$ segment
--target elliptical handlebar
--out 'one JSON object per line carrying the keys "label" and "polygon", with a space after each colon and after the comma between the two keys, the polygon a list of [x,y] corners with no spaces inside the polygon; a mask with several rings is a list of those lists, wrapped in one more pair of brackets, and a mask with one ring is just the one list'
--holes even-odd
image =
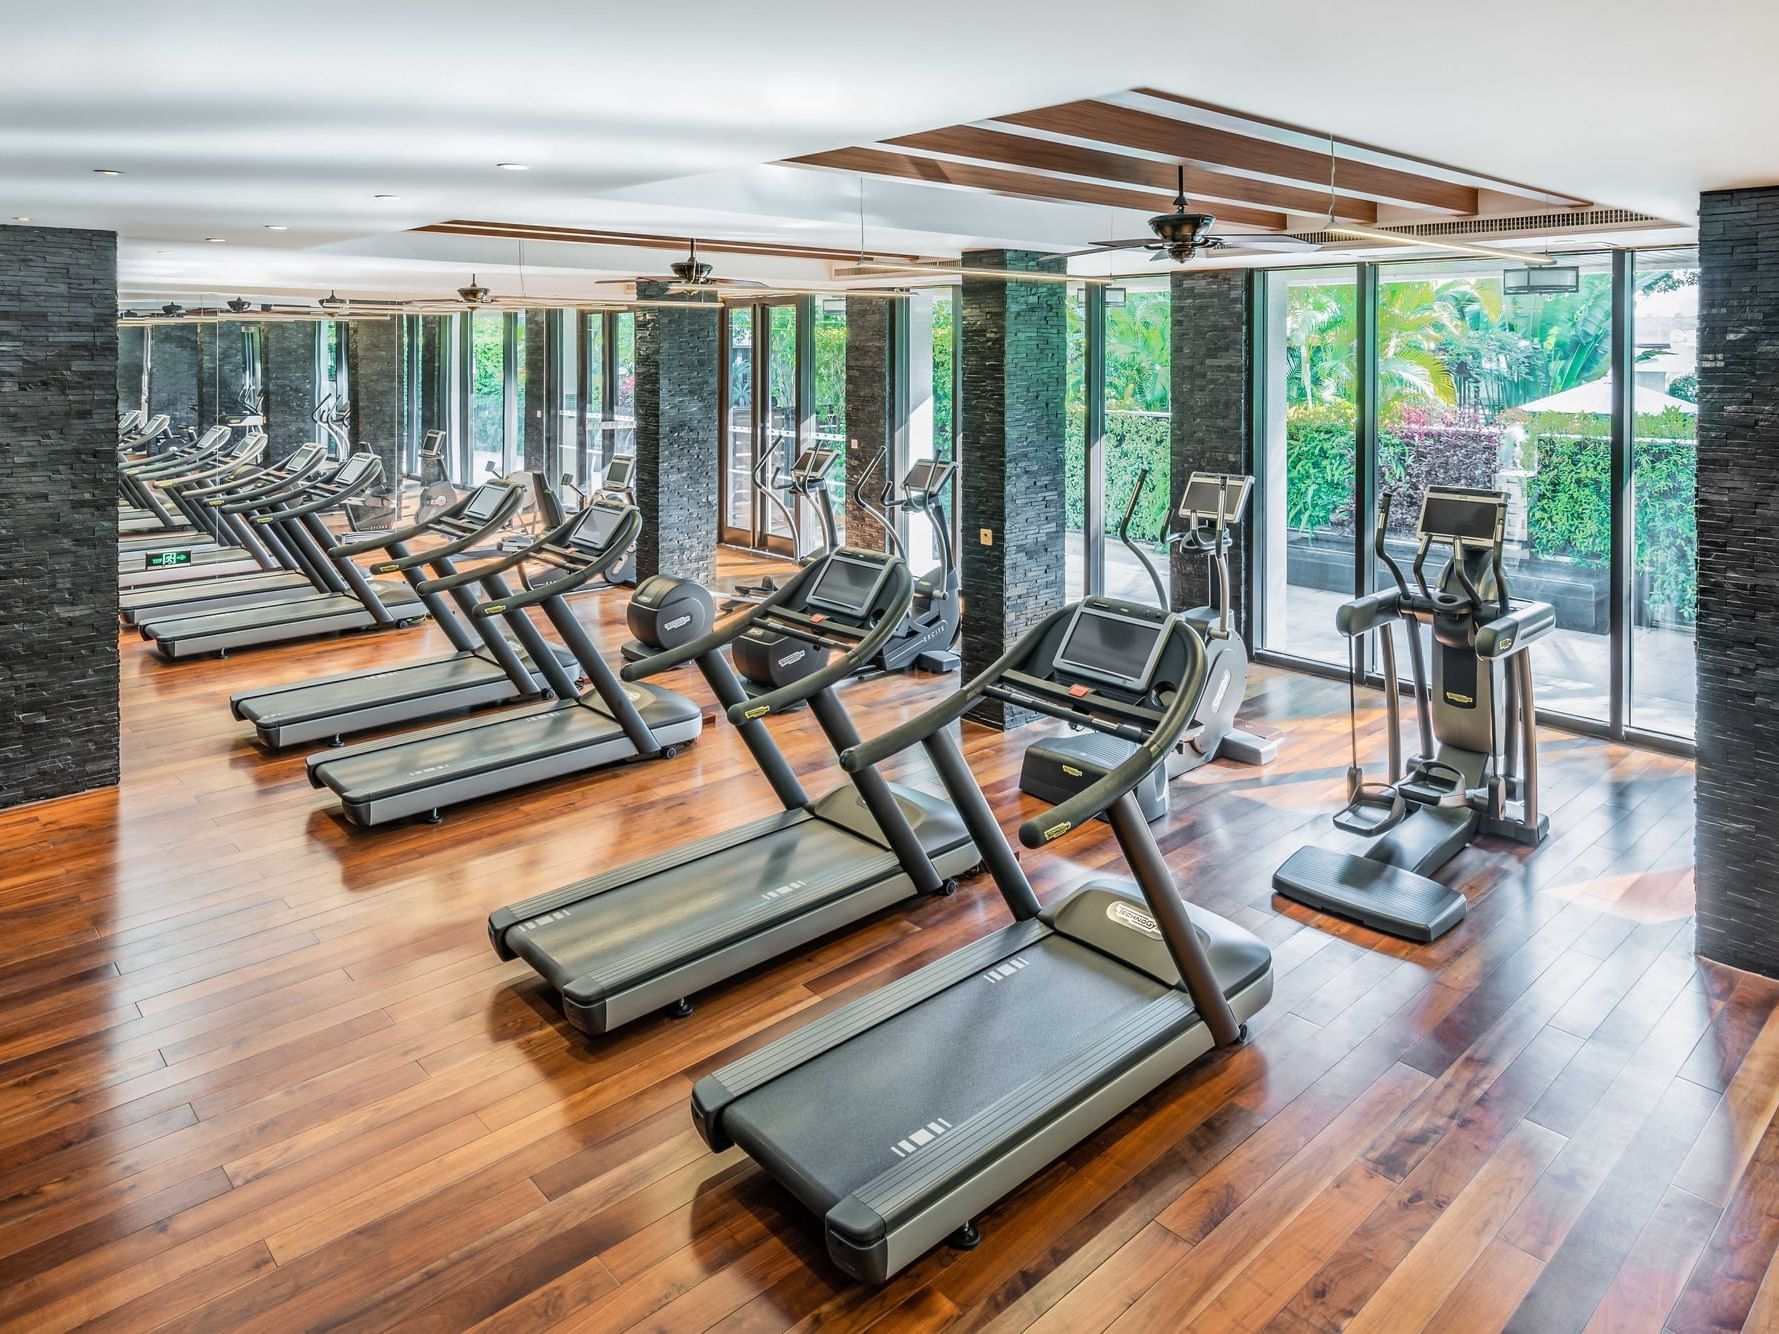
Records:
{"label": "elliptical handlebar", "polygon": [[1141,468],[1117,530],[1118,539],[1136,558],[1149,577],[1157,597],[1157,605],[1165,611],[1168,606],[1169,598],[1165,584],[1150,558],[1129,535],[1129,528],[1136,509],[1144,492],[1151,470],[1146,465]]}
{"label": "elliptical handlebar", "polygon": [[905,546],[896,528],[891,512],[899,503],[892,498],[890,482],[887,469],[883,469],[883,480],[879,491],[878,506],[873,506],[865,494],[865,487],[873,473],[879,469],[886,459],[887,448],[880,448],[873,456],[852,488],[852,500],[882,527],[889,541],[894,554],[905,559],[907,555]]}

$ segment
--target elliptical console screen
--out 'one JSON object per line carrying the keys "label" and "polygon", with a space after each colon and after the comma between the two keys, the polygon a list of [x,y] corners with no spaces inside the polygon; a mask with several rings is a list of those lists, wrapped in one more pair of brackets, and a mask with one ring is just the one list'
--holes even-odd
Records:
{"label": "elliptical console screen", "polygon": [[1178,514],[1183,520],[1195,514],[1203,521],[1214,523],[1221,507],[1226,525],[1237,523],[1243,513],[1253,478],[1242,475],[1195,472],[1189,477],[1178,508]]}
{"label": "elliptical console screen", "polygon": [[1449,542],[1456,539],[1467,544],[1493,546],[1499,538],[1504,526],[1505,496],[1500,493],[1429,489],[1425,495],[1417,533],[1432,540]]}
{"label": "elliptical console screen", "polygon": [[793,472],[799,479],[812,480],[824,478],[838,457],[838,452],[830,449],[810,449],[802,452],[798,455],[793,467]]}
{"label": "elliptical console screen", "polygon": [[808,606],[862,620],[870,610],[880,586],[888,571],[889,566],[837,553],[830,558],[804,600]]}
{"label": "elliptical console screen", "polygon": [[1165,642],[1167,623],[1128,616],[1086,603],[1078,605],[1055,657],[1055,666],[1075,675],[1140,691],[1145,688]]}
{"label": "elliptical console screen", "polygon": [[932,493],[942,489],[949,479],[953,465],[948,461],[933,459],[919,461],[912,465],[903,482],[903,491]]}
{"label": "elliptical console screen", "polygon": [[633,460],[631,456],[619,455],[612,458],[607,468],[603,483],[606,489],[616,491],[625,490],[630,486],[633,467]]}
{"label": "elliptical console screen", "polygon": [[584,509],[567,539],[569,544],[586,551],[597,551],[604,548],[625,512],[624,508],[603,505],[595,503]]}

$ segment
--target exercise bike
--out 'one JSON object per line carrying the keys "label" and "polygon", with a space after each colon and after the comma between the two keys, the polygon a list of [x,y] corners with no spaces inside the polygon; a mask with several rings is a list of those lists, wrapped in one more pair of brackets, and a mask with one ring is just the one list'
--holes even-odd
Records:
{"label": "exercise bike", "polygon": [[[1481,832],[1536,847],[1549,831],[1538,804],[1535,701],[1529,647],[1556,628],[1551,604],[1511,598],[1503,563],[1507,492],[1455,487],[1428,488],[1417,523],[1412,587],[1385,545],[1392,495],[1381,496],[1373,546],[1396,586],[1342,604],[1336,626],[1350,642],[1349,719],[1352,747],[1345,808],[1333,818],[1337,829],[1372,840],[1362,853],[1334,853],[1315,846],[1298,849],[1274,875],[1274,887],[1288,899],[1421,943],[1435,939],[1464,920],[1468,903],[1458,891],[1430,878]],[[1367,783],[1357,753],[1356,687],[1363,674],[1363,637],[1379,631],[1388,723],[1389,781]],[[1407,623],[1420,752],[1403,764],[1394,625]],[[1430,585],[1424,567],[1436,548],[1446,554],[1445,566]],[[1431,628],[1432,667],[1429,681],[1421,626]]]}
{"label": "exercise bike", "polygon": [[916,668],[934,674],[958,670],[961,659],[955,648],[960,626],[960,587],[949,523],[940,495],[955,480],[955,465],[947,460],[929,459],[914,462],[903,479],[897,496],[885,472],[875,506],[868,495],[867,483],[881,468],[887,453],[880,448],[853,487],[853,502],[883,528],[893,554],[906,559],[907,551],[893,515],[898,509],[929,518],[940,564],[916,580],[910,612],[899,629],[859,675],[864,676]]}
{"label": "exercise bike", "polygon": [[[1260,766],[1277,757],[1277,739],[1258,736],[1235,726],[1235,716],[1244,699],[1249,663],[1243,639],[1231,624],[1228,555],[1252,486],[1251,476],[1194,471],[1183,490],[1177,512],[1182,526],[1167,538],[1167,544],[1205,555],[1215,602],[1178,613],[1206,644],[1207,681],[1192,723],[1166,757],[1137,787],[1134,794],[1144,817],[1153,823],[1169,811],[1169,781],[1221,757]],[[1055,803],[1081,791],[1117,767],[1132,751],[1132,743],[1102,732],[1088,732],[1047,739],[1027,748],[1019,787],[1025,792]],[[1168,608],[1168,590],[1150,557],[1129,535],[1130,524],[1147,484],[1149,468],[1139,474],[1116,534],[1122,544],[1134,555],[1151,580],[1160,609]]]}

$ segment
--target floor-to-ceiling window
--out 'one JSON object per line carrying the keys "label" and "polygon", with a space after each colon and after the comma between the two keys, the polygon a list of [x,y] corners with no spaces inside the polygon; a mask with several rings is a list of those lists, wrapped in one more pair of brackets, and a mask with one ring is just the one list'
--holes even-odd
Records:
{"label": "floor-to-ceiling window", "polygon": [[610,314],[597,312],[584,315],[582,327],[581,369],[584,410],[581,419],[584,423],[576,467],[576,484],[589,485],[599,476],[604,458],[611,403],[612,378],[608,373],[608,359]]}
{"label": "floor-to-ceiling window", "polygon": [[[907,298],[908,370],[905,468],[925,458],[956,459],[956,401],[955,314],[958,307],[956,288],[919,289]],[[931,520],[924,513],[899,512],[910,563],[921,575],[933,568],[938,559],[938,545]],[[956,474],[941,500],[954,552],[958,538],[958,479]]]}
{"label": "floor-to-ceiling window", "polygon": [[465,481],[472,485],[505,471],[506,416],[506,316],[498,312],[477,311],[467,315],[468,335],[469,412],[467,425],[468,465]]}
{"label": "floor-to-ceiling window", "polygon": [[1360,330],[1357,269],[1348,267],[1272,271],[1262,276],[1257,357],[1262,387],[1255,453],[1260,504],[1255,507],[1258,588],[1256,638],[1260,648],[1332,664],[1346,663],[1347,647],[1334,628],[1334,608],[1355,591],[1355,512]]}
{"label": "floor-to-ceiling window", "polygon": [[751,477],[756,461],[754,450],[754,307],[734,304],[722,316],[726,331],[723,415],[723,514],[722,533],[724,540],[748,545],[754,540],[754,516],[756,497]]}
{"label": "floor-to-ceiling window", "polygon": [[[811,367],[813,388],[814,446],[837,451],[838,457],[831,478],[836,529],[841,539],[845,540],[846,438],[846,351],[847,323],[844,297],[818,299],[811,303]],[[895,462],[892,458],[882,465],[893,474]]]}
{"label": "floor-to-ceiling window", "polygon": [[[1097,476],[1097,441],[1089,415],[1089,325],[1097,320],[1097,293],[1091,301],[1086,284],[1070,284],[1065,305],[1065,415],[1064,424],[1065,582],[1066,598],[1073,602],[1089,591],[1090,476]],[[1096,329],[1094,347],[1099,346]]]}
{"label": "floor-to-ceiling window", "polygon": [[1698,253],[1689,250],[1639,253],[1635,256],[1632,371],[1634,384],[1630,441],[1634,566],[1631,582],[1631,633],[1629,722],[1634,728],[1689,737],[1694,733],[1695,645],[1697,558],[1696,521]]}
{"label": "floor-to-ceiling window", "polygon": [[1162,582],[1163,606],[1169,577],[1166,541],[1171,506],[1170,371],[1170,294],[1166,278],[1140,280],[1104,290],[1102,377],[1104,426],[1101,449],[1106,536],[1102,588],[1107,595],[1142,602],[1154,602],[1158,592],[1140,560],[1115,533],[1136,491],[1138,480],[1147,472],[1141,496],[1131,514],[1128,537],[1148,559]]}
{"label": "floor-to-ceiling window", "polygon": [[616,454],[633,455],[635,451],[635,398],[636,376],[635,339],[635,314],[629,310],[613,314],[608,336],[612,341],[613,353],[607,362],[612,379],[610,428],[605,433],[604,447],[599,459],[601,469]]}
{"label": "floor-to-ceiling window", "polygon": [[580,346],[585,317],[576,310],[560,310],[552,313],[553,330],[551,378],[556,388],[557,400],[553,407],[555,430],[549,434],[557,453],[549,464],[552,482],[567,478],[575,488],[583,485],[579,444],[581,435],[580,418],[581,405]]}

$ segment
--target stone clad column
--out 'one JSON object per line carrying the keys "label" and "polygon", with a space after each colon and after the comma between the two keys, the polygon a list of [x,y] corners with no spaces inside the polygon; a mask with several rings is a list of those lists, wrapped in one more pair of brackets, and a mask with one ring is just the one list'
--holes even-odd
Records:
{"label": "stone clad column", "polygon": [[[962,312],[958,346],[963,380],[960,445],[961,573],[963,605],[963,677],[966,681],[991,663],[1014,641],[1065,600],[1064,465],[1067,289],[1063,284],[966,277],[962,280]],[[1050,258],[1030,251],[967,252],[964,267],[1036,270]],[[1012,728],[1031,716],[991,700],[980,700],[969,716],[991,726]]]}
{"label": "stone clad column", "polygon": [[[1193,470],[1253,474],[1251,446],[1252,300],[1258,274],[1243,270],[1180,271],[1171,275],[1170,380],[1171,450],[1171,511]],[[1257,500],[1252,493],[1229,555],[1233,625],[1250,640],[1250,575]],[[1171,555],[1170,595],[1175,610],[1210,604],[1213,596],[1205,557],[1175,547]]]}
{"label": "stone clad column", "polygon": [[[635,310],[635,496],[644,522],[636,561],[640,579],[662,572],[712,585],[716,576],[718,452],[718,315],[709,307],[681,310],[646,305]],[[668,295],[664,284],[638,283],[638,298],[661,300]]]}
{"label": "stone clad column", "polygon": [[197,324],[163,323],[151,326],[149,394],[150,415],[167,414],[171,430],[200,425],[199,381],[200,369]]}
{"label": "stone clad column", "polygon": [[350,329],[346,337],[347,383],[349,387],[351,412],[350,428],[354,446],[362,444],[378,455],[384,469],[384,485],[393,487],[400,475],[402,414],[402,330],[399,318],[375,320],[356,320],[341,329]]}
{"label": "stone clad column", "polygon": [[7,449],[9,484],[0,499],[0,603],[7,628],[0,643],[0,809],[117,783],[119,759],[115,409],[118,395],[116,243],[112,232],[0,225],[0,427]]}
{"label": "stone clad column", "polygon": [[1701,277],[1698,334],[1697,552],[1696,948],[1708,958],[1770,976],[1779,976],[1779,721],[1773,702],[1779,691],[1779,548],[1775,545],[1771,498],[1779,492],[1779,186],[1707,193],[1701,197],[1699,219]]}
{"label": "stone clad column", "polygon": [[268,321],[264,326],[264,377],[266,429],[268,440],[268,456],[271,462],[279,461],[319,434],[310,417],[314,407],[316,323],[307,321]]}
{"label": "stone clad column", "polygon": [[149,327],[138,325],[118,329],[117,402],[119,415],[144,408],[143,377]]}
{"label": "stone clad column", "polygon": [[849,492],[835,500],[843,511],[846,544],[872,550],[887,550],[888,542],[881,524],[852,500],[851,488],[881,450],[888,450],[873,481],[874,488],[885,470],[895,479],[894,310],[892,301],[850,296],[846,300],[846,425],[845,472]]}

